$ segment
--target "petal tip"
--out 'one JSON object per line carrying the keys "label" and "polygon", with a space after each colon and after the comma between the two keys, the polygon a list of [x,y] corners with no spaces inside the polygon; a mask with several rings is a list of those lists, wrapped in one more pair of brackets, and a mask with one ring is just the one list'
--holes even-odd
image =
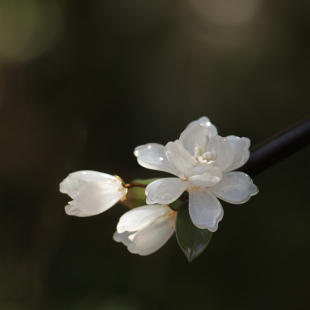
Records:
{"label": "petal tip", "polygon": [[211,227],[210,226],[206,224],[202,225],[198,225],[192,220],[193,223],[197,228],[202,229],[207,229],[211,232],[216,232],[218,229],[219,222],[223,219],[224,212],[222,208],[222,212],[220,216],[216,219],[216,223]]}

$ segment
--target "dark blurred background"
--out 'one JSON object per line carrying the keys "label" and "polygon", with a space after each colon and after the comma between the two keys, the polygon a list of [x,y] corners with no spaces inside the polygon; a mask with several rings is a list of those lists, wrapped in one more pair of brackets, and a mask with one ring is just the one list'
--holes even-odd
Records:
{"label": "dark blurred background", "polygon": [[112,236],[119,218],[127,209],[119,204],[103,214],[87,218],[71,218],[62,209],[71,198],[58,192],[58,185],[70,172],[86,169],[120,175],[127,182],[135,178],[149,178],[167,175],[140,167],[132,153],[136,146],[150,142],[166,143],[177,138],[189,122],[206,114],[217,127],[221,136],[232,134],[249,137],[254,145],[305,117],[310,109],[310,2],[305,0],[288,1],[242,0],[113,0],[97,1],[57,0],[0,0],[0,234],[0,310],[48,309],[84,310],[231,309],[309,309],[310,269],[309,147],[255,177],[260,193],[244,205],[223,204],[225,215],[207,250],[189,265],[174,236],[161,250],[146,258],[130,254],[124,246],[113,241]]}

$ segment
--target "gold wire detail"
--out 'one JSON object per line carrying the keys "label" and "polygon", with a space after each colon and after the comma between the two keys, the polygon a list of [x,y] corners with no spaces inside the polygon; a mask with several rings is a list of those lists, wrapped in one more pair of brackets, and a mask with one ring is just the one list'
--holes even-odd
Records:
{"label": "gold wire detail", "polygon": [[116,175],[114,175],[122,184],[122,185],[125,189],[125,181],[124,183],[123,179]]}
{"label": "gold wire detail", "polygon": [[125,194],[120,200],[120,201],[124,201],[128,199],[127,198],[128,189],[126,189],[126,193]]}

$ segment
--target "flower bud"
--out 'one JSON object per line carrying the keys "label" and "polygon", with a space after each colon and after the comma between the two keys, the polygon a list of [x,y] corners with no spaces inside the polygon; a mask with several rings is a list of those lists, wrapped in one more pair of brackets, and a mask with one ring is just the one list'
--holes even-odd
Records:
{"label": "flower bud", "polygon": [[115,176],[95,171],[78,171],[67,175],[69,176],[60,183],[60,192],[68,194],[72,199],[65,208],[65,212],[69,215],[81,217],[96,215],[105,211],[114,205],[126,195],[127,191],[121,179]]}
{"label": "flower bud", "polygon": [[131,210],[127,212],[121,217],[117,226],[117,232],[114,232],[113,239],[118,242],[122,242],[128,249],[131,253],[138,254],[143,256],[148,255],[153,253],[163,246],[173,234],[175,230],[176,212],[169,208],[168,205],[153,205],[151,206],[142,206]]}

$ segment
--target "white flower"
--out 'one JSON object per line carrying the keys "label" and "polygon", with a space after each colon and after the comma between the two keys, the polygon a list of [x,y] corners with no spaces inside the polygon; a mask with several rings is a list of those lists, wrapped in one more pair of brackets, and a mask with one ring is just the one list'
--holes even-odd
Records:
{"label": "white flower", "polygon": [[207,117],[203,117],[198,120],[190,123],[180,136],[179,140],[169,143],[165,146],[156,143],[152,143],[137,147],[134,152],[140,165],[146,168],[168,172],[178,176],[170,178],[160,179],[149,184],[146,189],[147,204],[169,204],[176,200],[185,190],[189,190],[189,211],[192,222],[199,228],[208,229],[213,232],[217,230],[219,221],[223,218],[223,210],[218,198],[234,204],[243,204],[252,196],[258,193],[258,189],[247,174],[240,172],[230,172],[245,164],[249,157],[250,139],[231,136],[224,138],[218,135],[216,127],[212,125]]}
{"label": "white flower", "polygon": [[122,242],[128,249],[132,253],[138,254],[143,256],[151,254],[155,252],[165,244],[175,231],[176,212],[172,210],[166,205],[162,206],[158,205],[152,206],[142,206],[131,210],[127,212],[121,217],[117,226],[117,231],[113,234],[113,239],[118,242]]}
{"label": "white flower", "polygon": [[60,192],[67,194],[73,199],[65,208],[65,212],[69,215],[81,217],[96,215],[105,211],[114,205],[126,195],[127,189],[123,187],[122,181],[117,177],[107,174],[94,171],[78,171],[67,175],[69,176],[60,183]]}

